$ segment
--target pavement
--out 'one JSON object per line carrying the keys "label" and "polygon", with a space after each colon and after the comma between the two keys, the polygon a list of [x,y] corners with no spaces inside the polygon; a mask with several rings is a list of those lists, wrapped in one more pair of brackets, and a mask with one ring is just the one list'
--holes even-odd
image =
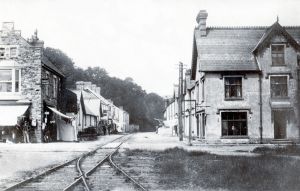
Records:
{"label": "pavement", "polygon": [[181,148],[187,151],[198,151],[207,152],[212,154],[225,155],[237,155],[250,156],[254,156],[259,155],[252,152],[255,148],[260,147],[274,147],[277,145],[269,144],[211,144],[204,144],[197,141],[193,141],[191,146],[189,146],[188,141],[185,137],[183,141],[179,141],[179,137],[164,133],[162,134],[157,134],[154,132],[148,132],[146,133],[140,133],[136,134],[128,141],[121,146],[120,148],[133,150],[137,149],[141,150],[158,151],[163,151],[167,149],[171,149],[176,147]]}

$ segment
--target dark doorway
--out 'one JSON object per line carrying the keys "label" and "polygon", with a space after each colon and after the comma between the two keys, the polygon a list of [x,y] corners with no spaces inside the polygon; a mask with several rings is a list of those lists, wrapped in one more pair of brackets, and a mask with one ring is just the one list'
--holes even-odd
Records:
{"label": "dark doorway", "polygon": [[205,136],[205,113],[201,113],[200,124],[200,128],[201,136],[200,134],[201,138],[203,138],[204,140]]}
{"label": "dark doorway", "polygon": [[274,138],[277,139],[285,139],[286,137],[286,130],[287,118],[286,111],[280,110],[274,110],[273,113],[274,132]]}
{"label": "dark doorway", "polygon": [[196,116],[196,120],[197,128],[196,126],[197,130],[197,137],[201,138],[200,137],[200,122],[199,117],[200,119],[199,114],[197,114]]}

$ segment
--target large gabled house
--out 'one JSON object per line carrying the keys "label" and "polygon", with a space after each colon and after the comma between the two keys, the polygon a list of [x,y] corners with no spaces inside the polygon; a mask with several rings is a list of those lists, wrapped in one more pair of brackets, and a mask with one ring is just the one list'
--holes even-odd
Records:
{"label": "large gabled house", "polygon": [[191,80],[195,80],[195,85],[191,91],[195,98],[196,102],[193,131],[193,136],[209,141],[230,142],[252,142],[256,143],[261,142],[299,141],[299,104],[300,34],[300,27],[296,26],[281,26],[278,20],[270,26],[264,27],[206,27],[206,21],[208,15],[206,11],[200,11],[196,19],[198,24],[194,31],[193,49],[191,71]]}

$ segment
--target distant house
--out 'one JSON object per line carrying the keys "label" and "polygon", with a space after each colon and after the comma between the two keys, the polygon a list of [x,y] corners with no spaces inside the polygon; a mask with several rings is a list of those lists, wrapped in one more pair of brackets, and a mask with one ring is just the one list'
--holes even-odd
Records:
{"label": "distant house", "polygon": [[76,82],[76,89],[71,91],[75,93],[77,97],[77,107],[78,109],[76,119],[77,130],[80,132],[89,127],[97,127],[100,119],[100,100],[94,95],[90,92],[85,89],[87,88],[91,88],[92,83],[90,82],[83,82],[79,81],[81,82]]}
{"label": "distant house", "polygon": [[101,133],[104,126],[107,130],[109,126],[111,131],[125,132],[129,125],[129,114],[121,107],[116,107],[111,100],[103,98],[100,93],[100,88],[90,82],[78,81],[76,84],[76,89],[70,91],[76,94],[77,98],[77,108],[78,108],[76,120],[76,124],[78,132],[80,132],[89,127],[94,127]]}
{"label": "distant house", "polygon": [[[190,80],[194,80],[195,84],[191,89],[191,99],[196,100],[196,105],[191,107],[192,111],[192,130],[193,136],[209,141],[234,142],[264,142],[299,141],[299,114],[300,46],[300,27],[286,26],[281,26],[278,21],[267,27],[206,27],[206,21],[208,15],[206,11],[200,11],[197,17],[198,26],[194,29],[193,53]],[[190,131],[185,131],[186,136]]]}
{"label": "distant house", "polygon": [[169,128],[169,131],[168,131],[170,135],[177,135],[178,133],[178,86],[174,86],[174,91],[172,97],[168,98],[165,99],[165,104],[164,119],[163,124],[164,122],[165,128]]}
{"label": "distant house", "polygon": [[26,40],[21,36],[21,31],[14,29],[14,23],[10,22],[5,22],[2,26],[0,42],[0,112],[2,115],[0,118],[0,128],[1,132],[0,139],[3,141],[7,140],[18,141],[16,135],[22,136],[16,126],[18,123],[21,127],[26,120],[30,125],[29,132],[31,142],[40,142],[44,141],[46,135],[48,140],[59,140],[57,122],[62,118],[70,121],[73,118],[65,115],[59,111],[60,107],[62,83],[65,75],[43,55],[43,48],[44,42],[38,39],[37,32],[30,39]]}

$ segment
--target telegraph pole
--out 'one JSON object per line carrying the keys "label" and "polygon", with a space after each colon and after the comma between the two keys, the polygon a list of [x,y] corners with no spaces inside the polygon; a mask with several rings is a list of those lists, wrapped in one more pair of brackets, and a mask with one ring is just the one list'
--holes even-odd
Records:
{"label": "telegraph pole", "polygon": [[179,141],[183,141],[183,134],[182,130],[183,132],[182,115],[182,102],[183,86],[183,64],[181,61],[179,64],[179,78],[178,95],[178,121],[179,137]]}

